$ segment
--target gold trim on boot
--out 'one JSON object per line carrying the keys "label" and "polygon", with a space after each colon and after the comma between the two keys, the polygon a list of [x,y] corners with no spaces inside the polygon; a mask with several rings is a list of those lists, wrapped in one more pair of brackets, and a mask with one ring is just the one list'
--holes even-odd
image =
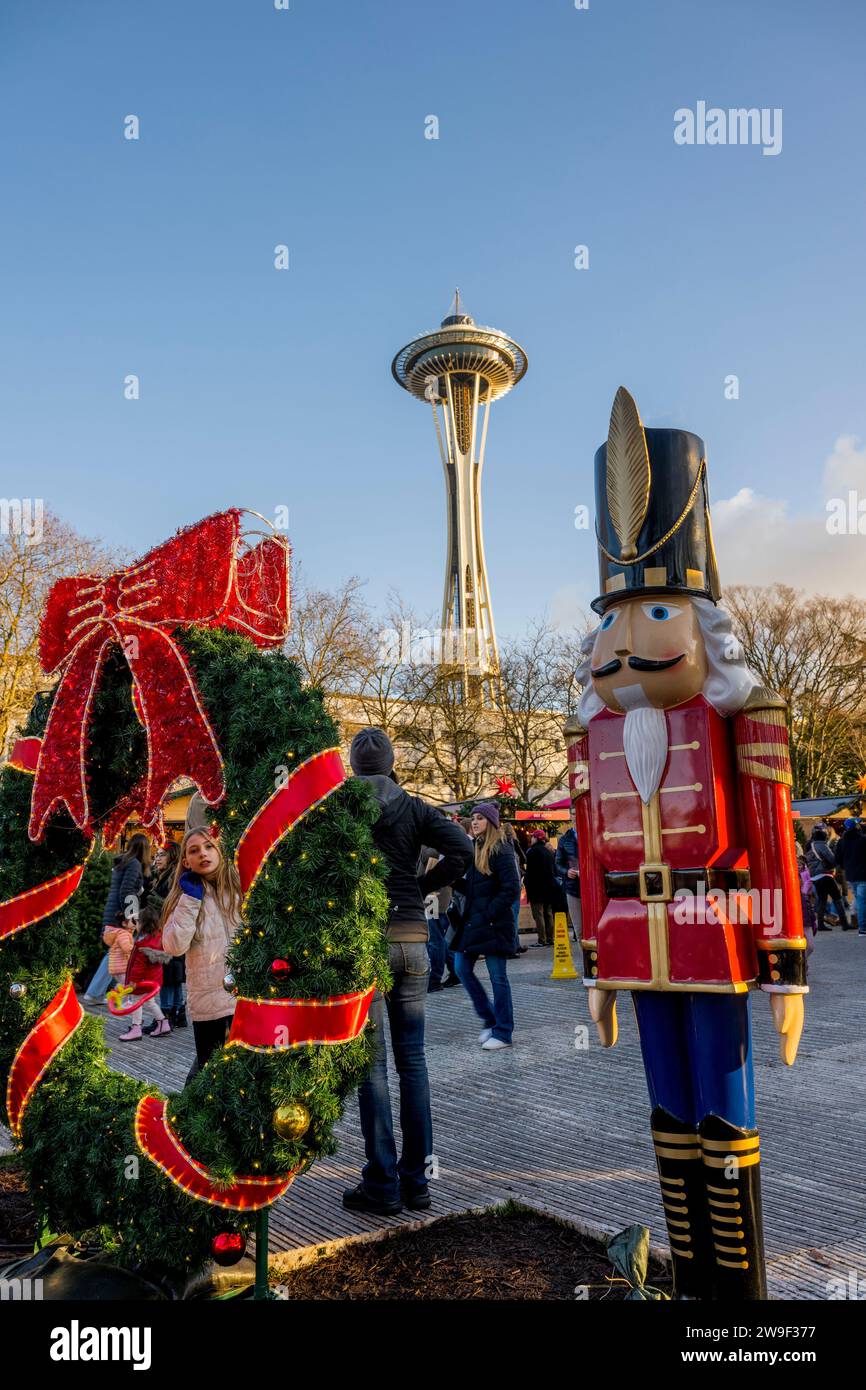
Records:
{"label": "gold trim on boot", "polygon": [[758,1301],[766,1299],[766,1280],[763,1241],[760,1177],[760,1144],[758,1131],[739,1128],[713,1114],[704,1118],[698,1127],[707,1198],[710,1214],[715,1265],[716,1297],[721,1300]]}
{"label": "gold trim on boot", "polygon": [[653,1110],[651,1120],[652,1134],[672,1261],[675,1299],[709,1299],[713,1293],[714,1267],[712,1240],[707,1212],[702,1153],[698,1134],[694,1127],[677,1120],[660,1106]]}

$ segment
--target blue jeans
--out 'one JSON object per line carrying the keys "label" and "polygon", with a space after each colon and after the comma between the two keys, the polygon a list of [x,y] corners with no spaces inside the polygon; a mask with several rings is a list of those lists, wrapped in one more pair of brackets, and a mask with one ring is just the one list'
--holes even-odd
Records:
{"label": "blue jeans", "polygon": [[517,951],[520,945],[519,936],[520,897],[519,895],[513,906],[514,924],[514,943],[515,951]]}
{"label": "blue jeans", "polygon": [[[386,1202],[400,1199],[401,1187],[408,1196],[426,1192],[433,1140],[429,1085],[424,1046],[425,1003],[430,966],[425,942],[389,944],[390,967],[393,975],[392,989],[385,998],[377,990],[370,1008],[370,1021],[375,1025],[374,1038],[375,1054],[372,1070],[359,1089],[359,1109],[367,1162],[362,1172],[363,1187],[371,1197]],[[402,1153],[398,1162],[388,1084],[386,1049],[384,1032],[386,1009],[397,1072],[399,1076]]]}
{"label": "blue jeans", "polygon": [[456,974],[455,965],[455,954],[452,948],[447,945],[447,933],[451,924],[447,914],[442,914],[439,919],[445,945],[445,962],[448,974]]}
{"label": "blue jeans", "polygon": [[441,982],[445,967],[446,959],[446,951],[445,936],[439,916],[428,919],[428,939],[427,946],[430,968],[430,977],[429,986],[437,985]]}
{"label": "blue jeans", "polygon": [[92,998],[102,1000],[111,986],[113,978],[108,967],[109,954],[107,952],[86,990],[87,994]]}
{"label": "blue jeans", "polygon": [[446,944],[446,935],[451,923],[445,913],[436,918],[428,920],[429,935],[428,940],[428,954],[430,959],[431,973],[431,982],[440,983],[446,968],[450,974],[454,974],[454,951]]}
{"label": "blue jeans", "polygon": [[860,934],[866,934],[866,881],[848,881],[854,893],[858,922],[858,930]]}
{"label": "blue jeans", "polygon": [[456,972],[467,992],[477,1013],[485,1027],[491,1028],[494,1037],[506,1043],[511,1043],[514,1024],[512,998],[507,975],[507,957],[486,955],[485,962],[493,989],[492,1003],[483,986],[474,973],[478,957],[455,952]]}
{"label": "blue jeans", "polygon": [[169,1010],[180,1009],[185,1004],[184,993],[184,984],[180,981],[174,984],[164,984],[160,991],[159,1000],[162,1010]]}

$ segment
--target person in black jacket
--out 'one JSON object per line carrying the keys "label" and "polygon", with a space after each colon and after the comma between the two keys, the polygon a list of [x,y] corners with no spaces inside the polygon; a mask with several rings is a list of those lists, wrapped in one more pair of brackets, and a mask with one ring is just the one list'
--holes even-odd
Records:
{"label": "person in black jacket", "polygon": [[533,832],[531,844],[526,853],[526,872],[524,882],[528,899],[537,930],[539,946],[552,946],[554,942],[554,906],[557,896],[557,885],[555,879],[554,854],[548,845],[546,833],[539,829]]}
{"label": "person in black jacket", "polygon": [[[151,846],[149,838],[144,833],[137,833],[132,836],[126,851],[114,859],[108,895],[103,914],[103,928],[124,925],[135,920],[146,896],[150,876]],[[82,997],[89,1003],[101,1003],[112,982],[112,977],[108,968],[108,954],[106,954]]]}
{"label": "person in black jacket", "polygon": [[[474,861],[460,887],[465,899],[455,952],[455,968],[483,1024],[479,1039],[484,1050],[493,1051],[512,1045],[513,1008],[506,961],[517,954],[514,927],[514,904],[520,897],[520,879],[516,857],[500,824],[498,807],[493,803],[481,803],[474,808],[471,819],[474,842]],[[493,989],[492,1002],[475,974],[475,965],[483,954]]]}
{"label": "person in black jacket", "polygon": [[[507,842],[515,855],[522,892],[522,883],[526,865],[526,855],[514,831],[513,826],[508,822],[504,822],[503,828]],[[513,907],[515,942],[515,954],[524,954],[528,948],[520,944],[519,924],[520,904],[520,892]]]}
{"label": "person in black jacket", "polygon": [[[161,1008],[167,1016],[172,1029],[188,1027],[185,1003],[185,956],[170,957],[163,967],[163,982],[159,1000]],[[179,844],[173,840],[169,840],[157,851],[154,862],[155,876],[148,895],[147,904],[161,910],[170,892],[180,854]],[[142,1029],[144,1033],[153,1033],[159,1025],[157,1021]]]}
{"label": "person in black jacket", "polygon": [[559,838],[555,856],[555,867],[564,890],[569,917],[575,941],[579,941],[582,931],[582,910],[581,906],[578,849],[577,835],[574,826],[570,826]]}
{"label": "person in black jacket", "polygon": [[[414,1210],[429,1208],[428,1168],[433,1152],[429,1086],[424,1047],[424,1019],[429,969],[424,897],[461,877],[471,861],[472,846],[464,831],[445,817],[442,812],[400,789],[393,774],[394,754],[390,741],[382,729],[366,728],[354,736],[349,759],[355,776],[365,780],[382,808],[372,828],[372,838],[388,867],[387,886],[390,911],[386,929],[393,986],[385,999],[377,990],[370,1011],[375,1051],[372,1070],[359,1089],[359,1109],[367,1159],[359,1185],[344,1192],[343,1205],[350,1209],[394,1215],[405,1205]],[[386,1008],[396,1067],[399,1075],[402,1155],[397,1157],[388,1085],[384,1030]],[[430,847],[442,856],[432,869],[418,878],[417,867],[422,846]]]}
{"label": "person in black jacket", "polygon": [[819,931],[831,931],[825,922],[825,912],[828,897],[832,898],[837,913],[842,924],[843,931],[851,929],[843,897],[835,877],[836,860],[834,852],[827,841],[827,830],[820,826],[816,826],[813,831],[810,843],[806,853],[806,863],[811,877],[817,900],[816,911]]}
{"label": "person in black jacket", "polygon": [[843,833],[835,846],[835,862],[842,870],[854,893],[859,935],[866,935],[866,836],[862,833],[861,825],[853,818],[847,818],[844,823]]}

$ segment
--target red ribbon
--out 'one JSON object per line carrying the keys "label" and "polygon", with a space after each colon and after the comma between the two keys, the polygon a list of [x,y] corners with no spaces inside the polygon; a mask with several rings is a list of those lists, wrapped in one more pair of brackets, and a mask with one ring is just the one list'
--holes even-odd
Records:
{"label": "red ribbon", "polygon": [[266,861],[284,835],[306,815],[323,801],[346,779],[338,748],[331,748],[318,753],[301,763],[293,772],[284,786],[276,791],[260,809],[246,828],[237,846],[235,857],[244,898],[249,895]]}
{"label": "red ribbon", "polygon": [[6,1103],[9,1126],[14,1138],[20,1138],[24,1112],[32,1093],[53,1059],[76,1031],[84,1016],[69,977],[65,982],[25,1038],[14,1058],[7,1081]]}
{"label": "red ribbon", "polygon": [[86,777],[89,714],[109,648],[119,644],[133,674],[133,702],[148,734],[148,767],[144,776],[112,814],[112,831],[136,812],[145,827],[156,824],[165,792],[178,777],[190,776],[209,805],[217,804],[224,796],[223,766],[218,746],[184,654],[171,637],[175,628],[196,625],[240,630],[262,647],[282,644],[288,628],[288,544],[283,538],[266,538],[241,555],[240,510],[233,509],[210,517],[149,552],[139,563],[107,577],[90,576],[62,579],[51,589],[40,629],[40,659],[45,672],[63,670],[42,742],[31,803],[30,838],[38,841],[54,808],[65,805],[74,821],[85,833],[93,832]]}
{"label": "red ribbon", "polygon": [[238,998],[227,1044],[263,1051],[290,1049],[307,1045],[335,1044],[350,1041],[359,1035],[366,1024],[375,989],[374,985],[366,991],[323,999],[291,999],[269,1000]]}
{"label": "red ribbon", "polygon": [[32,925],[59,910],[76,892],[86,865],[82,864],[55,878],[0,903],[0,940]]}
{"label": "red ribbon", "polygon": [[8,765],[19,771],[34,774],[36,770],[41,743],[41,739],[37,737],[19,738],[12,747],[8,760]]}
{"label": "red ribbon", "polygon": [[138,1104],[135,1119],[135,1136],[140,1149],[155,1165],[190,1197],[223,1208],[252,1211],[268,1206],[285,1193],[299,1169],[295,1169],[279,1177],[261,1177],[239,1176],[230,1184],[221,1183],[209,1170],[192,1158],[170,1126],[166,1117],[166,1101],[154,1096],[145,1096]]}

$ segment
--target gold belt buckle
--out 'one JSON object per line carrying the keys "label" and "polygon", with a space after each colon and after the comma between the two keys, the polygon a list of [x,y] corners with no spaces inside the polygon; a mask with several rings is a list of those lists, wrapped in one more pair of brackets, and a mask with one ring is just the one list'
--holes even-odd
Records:
{"label": "gold belt buckle", "polygon": [[644,903],[663,902],[668,902],[673,899],[671,869],[669,865],[664,863],[644,863],[639,869],[640,900]]}

